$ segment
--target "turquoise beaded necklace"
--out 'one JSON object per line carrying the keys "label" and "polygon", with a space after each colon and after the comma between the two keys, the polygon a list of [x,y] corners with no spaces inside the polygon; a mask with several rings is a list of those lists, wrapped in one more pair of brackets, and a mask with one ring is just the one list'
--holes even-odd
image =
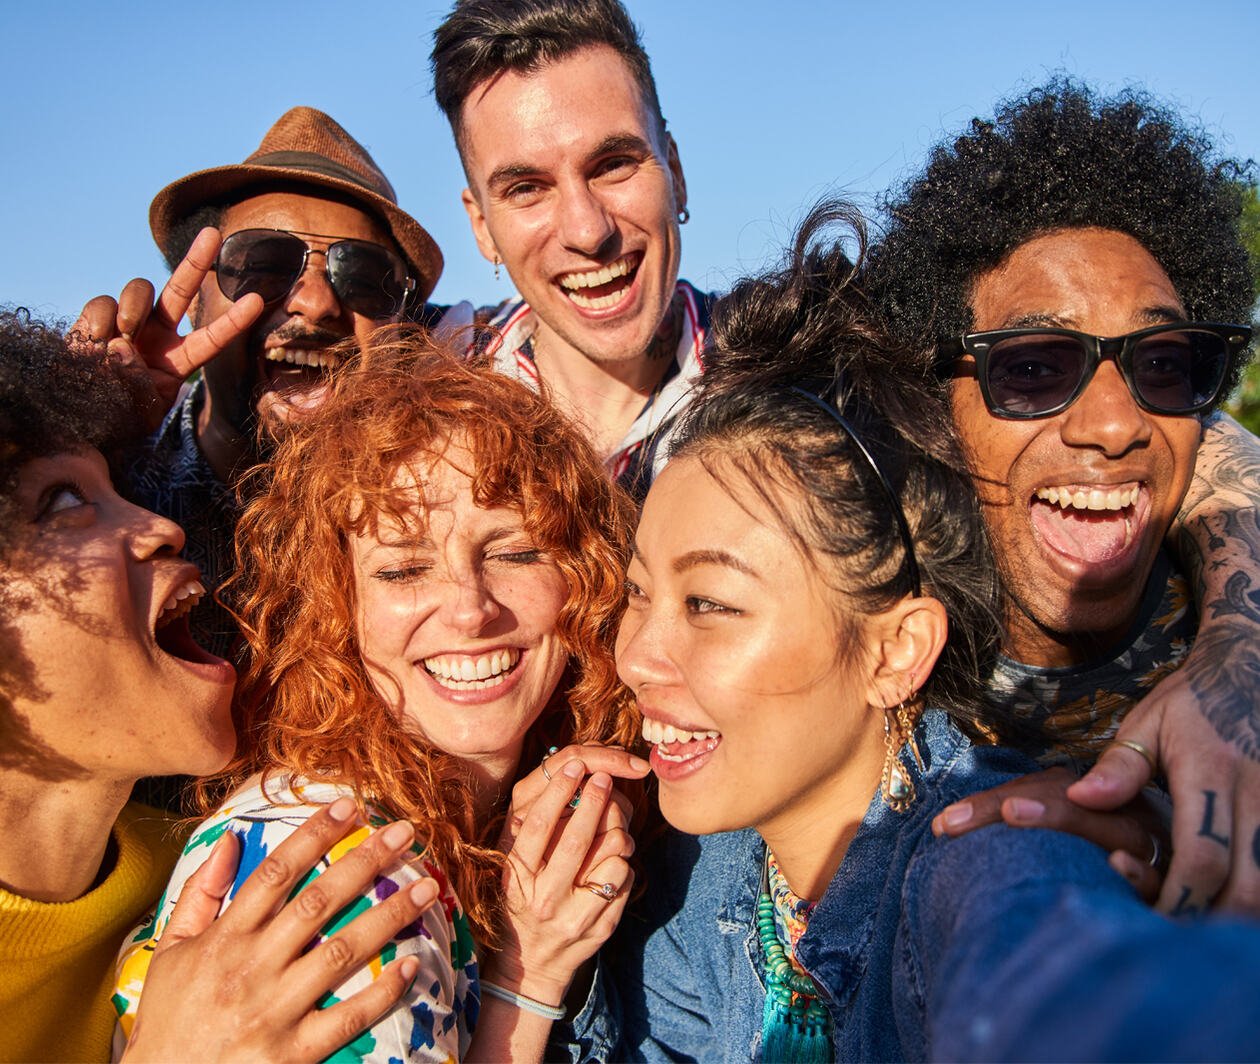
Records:
{"label": "turquoise beaded necklace", "polygon": [[769,889],[769,855],[768,851],[757,908],[757,927],[765,962],[767,992],[763,1015],[761,1056],[763,1061],[831,1062],[833,1058],[830,1014],[820,999],[820,991],[812,978],[794,968],[779,937],[775,916],[775,904]]}

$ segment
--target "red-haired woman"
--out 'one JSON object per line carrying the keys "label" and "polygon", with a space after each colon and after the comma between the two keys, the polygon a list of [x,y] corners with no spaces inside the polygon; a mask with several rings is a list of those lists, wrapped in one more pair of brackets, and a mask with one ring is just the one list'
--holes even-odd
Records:
{"label": "red-haired woman", "polygon": [[[619,617],[630,523],[629,503],[607,482],[596,456],[546,400],[488,370],[462,364],[421,338],[384,338],[337,373],[323,402],[280,442],[271,465],[256,470],[237,539],[240,574],[230,589],[250,651],[236,699],[242,748],[229,768],[200,786],[205,807],[223,803],[193,835],[154,923],[140,930],[120,964],[119,993],[129,1014],[142,988],[147,951],[184,879],[224,830],[242,837],[242,876],[321,804],[350,793],[372,818],[400,817],[415,826],[415,857],[379,880],[360,910],[429,874],[442,884],[441,902],[393,940],[379,960],[417,953],[421,969],[405,1000],[346,1048],[348,1059],[435,1059],[539,1053],[573,976],[616,925],[632,878],[623,805],[613,798],[611,773],[640,777],[648,766],[624,753],[579,746],[597,742],[627,743],[635,736],[615,674],[610,638]],[[335,1001],[373,977],[350,973]],[[517,781],[522,814],[504,817]],[[507,858],[495,847],[506,818]],[[346,914],[329,914],[329,935]]]}

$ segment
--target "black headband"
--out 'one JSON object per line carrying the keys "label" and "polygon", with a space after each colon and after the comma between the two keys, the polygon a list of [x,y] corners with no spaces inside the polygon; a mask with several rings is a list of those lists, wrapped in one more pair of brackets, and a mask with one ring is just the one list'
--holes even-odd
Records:
{"label": "black headband", "polygon": [[890,482],[861,438],[848,421],[833,404],[811,392],[796,386],[791,386],[790,391],[801,396],[826,413],[839,424],[861,454],[876,477],[886,495],[903,544],[908,571],[912,580],[915,597],[922,596],[920,575],[910,531],[902,505]]}

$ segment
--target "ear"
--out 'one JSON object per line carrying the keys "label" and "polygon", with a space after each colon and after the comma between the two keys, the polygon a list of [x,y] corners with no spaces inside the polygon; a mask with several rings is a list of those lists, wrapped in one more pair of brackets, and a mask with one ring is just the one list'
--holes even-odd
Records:
{"label": "ear", "polygon": [[484,214],[475,196],[467,186],[460,195],[465,210],[468,216],[474,237],[481,253],[487,261],[493,262],[497,259],[502,259],[498,252],[497,247],[489,231]]}
{"label": "ear", "polygon": [[885,612],[869,619],[869,647],[875,658],[867,686],[867,704],[879,707],[895,706],[902,701],[909,701],[927,680],[945,644],[948,633],[948,621],[945,609],[939,600],[930,597],[905,598]]}
{"label": "ear", "polygon": [[666,141],[667,163],[673,182],[673,187],[676,211],[680,211],[686,206],[687,200],[686,180],[681,163],[677,146],[672,134],[666,132],[665,137]]}

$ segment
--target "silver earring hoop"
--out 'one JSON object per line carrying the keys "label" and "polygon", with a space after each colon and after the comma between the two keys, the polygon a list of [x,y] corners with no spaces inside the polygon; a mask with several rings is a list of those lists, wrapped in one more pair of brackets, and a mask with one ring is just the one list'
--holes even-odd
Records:
{"label": "silver earring hoop", "polygon": [[681,226],[687,224],[691,216],[689,210],[685,205],[678,212],[678,222]]}

